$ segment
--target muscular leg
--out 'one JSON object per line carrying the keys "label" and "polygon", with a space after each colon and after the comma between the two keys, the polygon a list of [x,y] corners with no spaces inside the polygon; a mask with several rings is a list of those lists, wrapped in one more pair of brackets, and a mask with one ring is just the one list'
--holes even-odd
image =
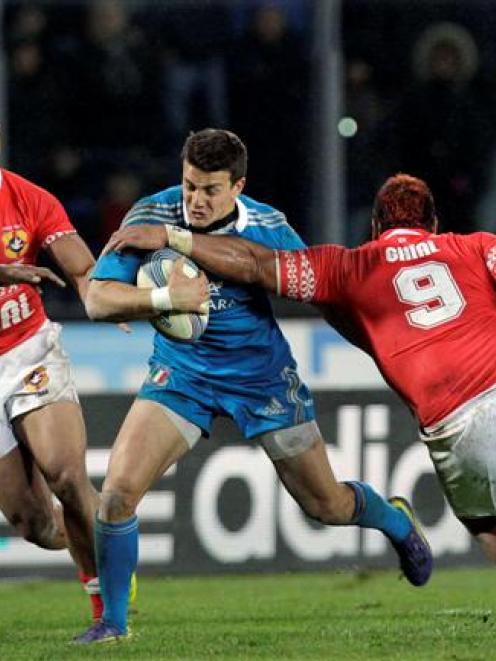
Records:
{"label": "muscular leg", "polygon": [[0,508],[10,523],[23,538],[43,548],[54,550],[66,548],[66,540],[64,528],[60,513],[60,509],[54,506],[52,495],[44,478],[35,464],[28,449],[18,446],[0,459]]}
{"label": "muscular leg", "polygon": [[408,535],[413,525],[406,514],[383,499],[369,484],[361,482],[337,482],[330,466],[325,445],[321,437],[317,437],[312,445],[295,456],[273,459],[273,463],[280,478],[288,491],[310,517],[324,524],[331,525],[357,525],[361,527],[378,529],[385,533],[393,543],[402,542]]}
{"label": "muscular leg", "polygon": [[29,449],[37,465],[44,476],[50,489],[58,498],[62,504],[69,549],[76,563],[85,574],[96,575],[96,568],[93,546],[93,526],[94,514],[98,505],[98,495],[88,478],[85,465],[86,435],[81,410],[77,403],[66,401],[58,401],[27,413],[14,420],[14,427],[19,438]]}
{"label": "muscular leg", "polygon": [[112,450],[107,473],[102,489],[101,503],[98,517],[103,521],[113,523],[121,522],[133,515],[140,501],[153,482],[157,479],[189,450],[189,446],[182,434],[165,413],[160,405],[148,400],[137,399],[133,404],[120,430]]}
{"label": "muscular leg", "polygon": [[315,442],[313,446],[299,455],[273,461],[275,468],[281,480],[288,491],[310,517],[326,524],[344,525],[351,523],[355,510],[355,492],[345,483],[337,482],[329,463],[324,442],[320,439]]}
{"label": "muscular leg", "polygon": [[159,404],[145,400],[136,400],[128,413],[112,450],[108,471],[102,490],[102,500],[96,525],[96,546],[98,570],[104,603],[103,626],[124,635],[127,630],[127,616],[129,581],[138,563],[138,525],[135,513],[137,505],[152,483],[189,450],[189,446],[182,433],[166,414]]}

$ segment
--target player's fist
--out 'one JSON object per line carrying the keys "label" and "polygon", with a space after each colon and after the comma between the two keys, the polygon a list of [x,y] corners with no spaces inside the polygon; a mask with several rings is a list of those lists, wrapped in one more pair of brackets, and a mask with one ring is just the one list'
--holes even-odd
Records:
{"label": "player's fist", "polygon": [[185,257],[182,257],[175,262],[169,277],[168,282],[169,292],[173,310],[205,313],[208,311],[209,292],[208,280],[203,272],[199,271],[197,276],[192,278],[184,274]]}
{"label": "player's fist", "polygon": [[30,284],[38,284],[43,280],[48,280],[61,287],[65,287],[65,282],[48,268],[28,265],[11,264],[13,265],[0,265],[0,283],[5,285],[25,283]]}

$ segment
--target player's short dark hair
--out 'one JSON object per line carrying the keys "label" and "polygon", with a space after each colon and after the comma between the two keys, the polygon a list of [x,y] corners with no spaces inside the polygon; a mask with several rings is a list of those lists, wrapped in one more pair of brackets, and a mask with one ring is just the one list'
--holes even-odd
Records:
{"label": "player's short dark hair", "polygon": [[376,195],[373,208],[373,218],[375,222],[380,223],[381,231],[397,227],[416,227],[433,230],[435,225],[436,215],[434,200],[431,192],[425,181],[406,174],[400,173],[387,179]]}
{"label": "player's short dark hair", "polygon": [[233,184],[241,178],[246,176],[247,166],[247,148],[237,135],[227,130],[208,128],[190,134],[186,140],[182,149],[181,158],[197,168],[205,172],[212,172],[222,170],[228,170]]}

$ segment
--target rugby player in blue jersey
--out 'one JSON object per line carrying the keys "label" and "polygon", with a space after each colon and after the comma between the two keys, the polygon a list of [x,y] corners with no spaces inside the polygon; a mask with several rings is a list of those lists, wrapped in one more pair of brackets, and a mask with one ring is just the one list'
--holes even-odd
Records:
{"label": "rugby player in blue jersey", "polygon": [[[310,517],[324,524],[359,526],[383,531],[399,554],[401,567],[411,584],[422,585],[429,579],[433,560],[408,504],[400,498],[385,501],[365,482],[337,482],[329,464],[326,447],[316,422],[311,394],[299,378],[295,361],[273,315],[266,293],[258,288],[210,278],[210,317],[206,332],[196,343],[179,344],[156,333],[150,364],[150,372],[128,414],[113,447],[96,524],[96,552],[101,588],[105,607],[103,619],[75,640],[82,644],[118,639],[127,636],[127,599],[130,577],[136,568],[138,551],[137,505],[152,483],[194,446],[202,436],[208,436],[213,419],[219,415],[232,417],[248,441],[262,445],[288,491]],[[135,287],[136,275],[146,250],[160,249],[166,242],[166,225],[193,231],[245,237],[274,249],[297,249],[305,246],[280,211],[243,195],[247,161],[246,147],[236,135],[225,130],[208,129],[189,135],[182,150],[182,184],[139,200],[127,214],[122,224],[128,246],[139,250],[119,252],[107,249],[97,262],[86,301],[88,315],[95,320],[121,321],[155,316],[162,301],[151,301],[150,294]]]}

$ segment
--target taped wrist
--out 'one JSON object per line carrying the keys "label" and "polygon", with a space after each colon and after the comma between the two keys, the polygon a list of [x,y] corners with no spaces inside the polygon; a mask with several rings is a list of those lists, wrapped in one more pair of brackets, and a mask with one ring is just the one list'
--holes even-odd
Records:
{"label": "taped wrist", "polygon": [[169,288],[168,286],[164,286],[166,287],[156,288],[151,290],[151,303],[154,310],[160,312],[172,310],[172,306]]}
{"label": "taped wrist", "polygon": [[168,240],[168,246],[172,249],[186,256],[190,256],[192,252],[192,234],[189,230],[178,228],[173,226],[167,225],[166,228]]}

